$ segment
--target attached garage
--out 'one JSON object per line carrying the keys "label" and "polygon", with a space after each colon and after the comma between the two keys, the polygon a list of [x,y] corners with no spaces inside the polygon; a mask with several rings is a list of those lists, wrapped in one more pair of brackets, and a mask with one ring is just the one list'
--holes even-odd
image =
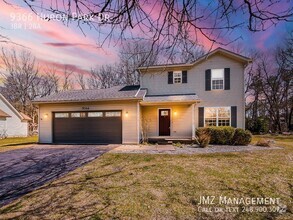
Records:
{"label": "attached garage", "polygon": [[71,112],[53,112],[53,143],[82,143],[105,144],[122,144],[122,111],[112,110],[114,111],[103,111],[83,112],[79,111]]}
{"label": "attached garage", "polygon": [[137,86],[116,86],[111,88],[105,89],[72,90],[55,93],[35,100],[34,103],[38,108],[39,120],[39,143],[76,144],[137,144],[140,140],[140,107],[139,102],[141,102],[146,93],[146,90],[142,90]]}

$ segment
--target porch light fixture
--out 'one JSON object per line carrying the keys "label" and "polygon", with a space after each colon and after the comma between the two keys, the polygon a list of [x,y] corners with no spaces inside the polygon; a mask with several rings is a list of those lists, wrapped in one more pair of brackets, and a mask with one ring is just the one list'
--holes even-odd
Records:
{"label": "porch light fixture", "polygon": [[174,114],[174,116],[177,116],[177,111],[175,111]]}
{"label": "porch light fixture", "polygon": [[128,111],[126,111],[125,116],[128,117]]}
{"label": "porch light fixture", "polygon": [[47,117],[48,119],[48,114],[47,113],[45,114],[44,115],[45,120]]}

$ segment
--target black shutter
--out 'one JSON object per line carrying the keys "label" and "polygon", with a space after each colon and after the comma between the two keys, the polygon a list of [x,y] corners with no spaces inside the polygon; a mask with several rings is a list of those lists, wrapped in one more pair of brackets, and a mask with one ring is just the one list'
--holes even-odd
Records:
{"label": "black shutter", "polygon": [[227,90],[230,90],[230,68],[225,68],[224,71],[224,80],[225,88],[223,89]]}
{"label": "black shutter", "polygon": [[187,71],[182,71],[182,83],[187,83]]}
{"label": "black shutter", "polygon": [[210,91],[211,89],[211,69],[207,69],[205,72],[205,89],[206,91]]}
{"label": "black shutter", "polygon": [[173,72],[168,72],[168,84],[173,84]]}
{"label": "black shutter", "polygon": [[236,128],[237,126],[237,106],[231,106],[231,126]]}
{"label": "black shutter", "polygon": [[204,127],[204,107],[199,107],[198,110],[198,127]]}

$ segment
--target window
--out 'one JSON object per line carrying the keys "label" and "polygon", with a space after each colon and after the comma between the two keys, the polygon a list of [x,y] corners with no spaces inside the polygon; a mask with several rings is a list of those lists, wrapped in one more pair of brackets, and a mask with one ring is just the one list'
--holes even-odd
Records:
{"label": "window", "polygon": [[230,107],[206,107],[205,110],[205,126],[230,126],[231,111]]}
{"label": "window", "polygon": [[168,111],[161,111],[161,116],[168,116]]}
{"label": "window", "polygon": [[71,117],[75,118],[76,116],[76,118],[79,117],[80,117],[80,113],[78,112],[76,113],[71,113]]}
{"label": "window", "polygon": [[174,84],[178,84],[182,83],[182,72],[173,72],[173,82]]}
{"label": "window", "polygon": [[68,118],[69,117],[69,113],[55,113],[55,118]]}
{"label": "window", "polygon": [[212,69],[211,72],[211,84],[212,90],[223,90],[224,88],[224,69]]}
{"label": "window", "polygon": [[107,117],[121,117],[121,112],[106,112],[105,115]]}
{"label": "window", "polygon": [[86,117],[86,113],[84,112],[73,112],[75,113],[71,113],[71,117],[74,118]]}
{"label": "window", "polygon": [[103,112],[88,112],[88,117],[103,117]]}

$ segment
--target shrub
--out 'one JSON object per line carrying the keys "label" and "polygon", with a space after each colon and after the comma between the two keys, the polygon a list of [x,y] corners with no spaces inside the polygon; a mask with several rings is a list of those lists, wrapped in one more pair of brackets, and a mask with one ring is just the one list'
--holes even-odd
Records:
{"label": "shrub", "polygon": [[235,128],[227,126],[222,126],[224,127],[209,127],[201,128],[197,129],[196,134],[196,136],[199,138],[197,139],[201,138],[201,142],[205,142],[203,141],[208,138],[204,136],[209,136],[210,141],[209,142],[210,144],[229,145],[247,145],[251,142],[252,136],[253,135],[249,132],[251,131],[246,131],[240,128],[235,129]]}
{"label": "shrub", "polygon": [[271,142],[269,140],[262,138],[263,139],[258,140],[256,144],[258,146],[266,147],[270,147],[271,146]]}
{"label": "shrub", "polygon": [[232,140],[235,128],[227,126],[223,126],[221,127],[208,127],[206,128],[211,137],[210,143],[212,144],[229,145],[232,143]]}
{"label": "shrub", "polygon": [[207,147],[210,141],[211,137],[207,129],[205,128],[198,128],[196,131],[196,135],[198,143],[200,147]]}
{"label": "shrub", "polygon": [[232,141],[233,145],[247,145],[251,142],[252,138],[252,135],[250,131],[241,129],[242,128],[236,128],[234,132],[233,138]]}

